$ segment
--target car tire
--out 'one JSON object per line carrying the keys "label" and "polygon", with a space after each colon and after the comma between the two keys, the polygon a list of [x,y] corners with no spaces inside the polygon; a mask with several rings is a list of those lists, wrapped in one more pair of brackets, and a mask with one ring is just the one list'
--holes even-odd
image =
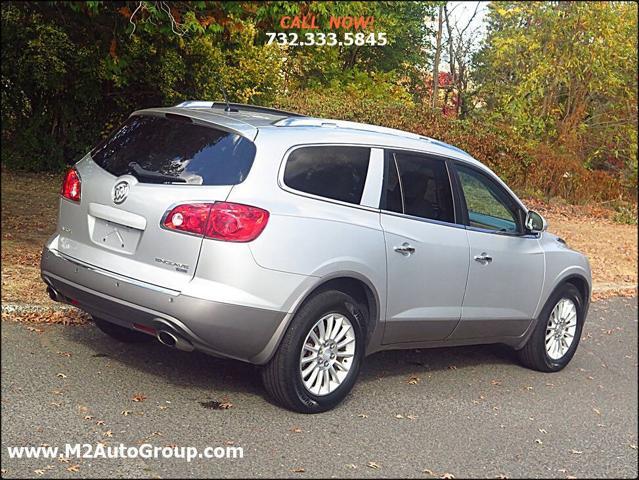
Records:
{"label": "car tire", "polygon": [[93,320],[96,325],[102,332],[119,341],[125,343],[142,343],[151,341],[155,338],[148,334],[147,334],[120,326],[110,322],[97,318],[93,317]]}
{"label": "car tire", "polygon": [[[346,397],[354,385],[364,356],[365,340],[366,310],[347,294],[332,289],[317,294],[303,304],[292,320],[273,358],[262,368],[262,377],[266,389],[276,402],[285,408],[302,413],[319,413],[332,409]],[[319,392],[313,392],[311,382],[313,374],[319,386]],[[311,372],[305,380],[302,375],[309,368],[318,372]],[[320,337],[323,330],[325,337],[318,343],[311,339]],[[342,375],[344,366],[349,367],[340,382],[337,375]],[[319,329],[320,322],[325,326],[324,330]],[[328,375],[328,380],[324,377],[319,375]],[[348,331],[342,337],[343,330]],[[327,367],[327,362],[334,362]],[[334,354],[336,360],[331,360]],[[310,352],[309,347],[315,350]]]}
{"label": "car tire", "polygon": [[[520,362],[526,367],[543,372],[556,372],[562,370],[570,361],[574,355],[579,343],[583,327],[584,317],[584,302],[580,293],[574,285],[567,283],[562,285],[552,294],[539,315],[535,328],[524,347],[517,352]],[[558,313],[563,305],[567,305],[569,310],[573,304],[575,308],[575,323],[571,343],[565,352],[560,354],[560,350],[556,351],[551,347],[557,343],[549,343],[561,340],[561,330],[555,334],[554,325],[551,321],[551,316],[556,308]],[[570,329],[571,322],[568,323],[565,331]],[[553,339],[553,335],[558,335],[558,340]],[[558,319],[560,314],[555,315]]]}

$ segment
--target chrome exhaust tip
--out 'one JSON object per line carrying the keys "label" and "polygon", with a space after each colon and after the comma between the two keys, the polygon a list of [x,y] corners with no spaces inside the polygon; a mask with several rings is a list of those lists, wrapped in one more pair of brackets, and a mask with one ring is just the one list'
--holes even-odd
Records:
{"label": "chrome exhaust tip", "polygon": [[52,301],[59,302],[64,302],[63,296],[59,293],[50,285],[48,285],[46,290],[49,297]]}
{"label": "chrome exhaust tip", "polygon": [[157,338],[160,343],[171,348],[175,348],[179,350],[189,352],[194,350],[193,345],[185,339],[171,332],[164,330],[160,330],[157,334]]}

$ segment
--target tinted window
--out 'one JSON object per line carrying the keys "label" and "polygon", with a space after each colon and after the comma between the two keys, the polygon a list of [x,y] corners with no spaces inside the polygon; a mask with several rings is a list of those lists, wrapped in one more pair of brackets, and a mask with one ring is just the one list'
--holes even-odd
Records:
{"label": "tinted window", "polygon": [[291,188],[304,192],[328,198],[355,204],[359,204],[363,193],[369,163],[370,149],[362,147],[338,146],[314,146],[299,148],[291,153],[286,164],[284,175],[284,183]]}
{"label": "tinted window", "polygon": [[466,201],[470,225],[475,227],[507,232],[518,232],[518,226],[512,203],[508,195],[504,192],[487,176],[473,169],[458,165],[457,169],[459,178]]}
{"label": "tinted window", "polygon": [[242,136],[211,127],[193,124],[188,117],[176,116],[169,118],[147,115],[137,115],[131,117],[113,134],[93,150],[91,154],[94,161],[103,168],[114,175],[118,176],[128,173],[135,175],[141,182],[154,183],[171,183],[171,177],[175,177],[177,182],[204,185],[231,185],[240,183],[246,178],[254,160],[256,149],[253,143]]}
{"label": "tinted window", "polygon": [[386,204],[385,209],[414,216],[452,223],[454,222],[454,210],[450,183],[447,170],[444,161],[419,154],[398,151],[390,153],[390,158],[388,163],[386,185]]}

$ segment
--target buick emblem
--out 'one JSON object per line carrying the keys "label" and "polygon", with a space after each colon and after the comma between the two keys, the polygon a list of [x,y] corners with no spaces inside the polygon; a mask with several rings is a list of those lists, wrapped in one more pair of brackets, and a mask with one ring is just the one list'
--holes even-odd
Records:
{"label": "buick emblem", "polygon": [[128,196],[129,190],[129,183],[126,181],[120,181],[115,185],[113,193],[113,202],[116,204],[120,204],[124,202]]}

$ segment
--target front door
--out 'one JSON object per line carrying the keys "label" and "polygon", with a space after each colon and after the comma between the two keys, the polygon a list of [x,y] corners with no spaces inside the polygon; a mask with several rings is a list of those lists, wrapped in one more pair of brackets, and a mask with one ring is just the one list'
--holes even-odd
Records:
{"label": "front door", "polygon": [[381,209],[381,224],[385,234],[387,262],[387,317],[384,335],[384,343],[418,342],[445,339],[459,323],[469,264],[469,247],[465,227],[455,224],[455,212],[448,171],[444,159],[411,152],[399,151],[387,151],[386,156],[385,181]]}
{"label": "front door", "polygon": [[467,165],[457,164],[455,168],[467,214],[466,218],[470,248],[470,264],[467,288],[463,304],[461,323],[450,338],[455,340],[492,337],[519,336],[525,332],[537,308],[543,283],[545,263],[544,252],[536,235],[526,234],[523,225],[523,209],[507,190],[489,173]]}

